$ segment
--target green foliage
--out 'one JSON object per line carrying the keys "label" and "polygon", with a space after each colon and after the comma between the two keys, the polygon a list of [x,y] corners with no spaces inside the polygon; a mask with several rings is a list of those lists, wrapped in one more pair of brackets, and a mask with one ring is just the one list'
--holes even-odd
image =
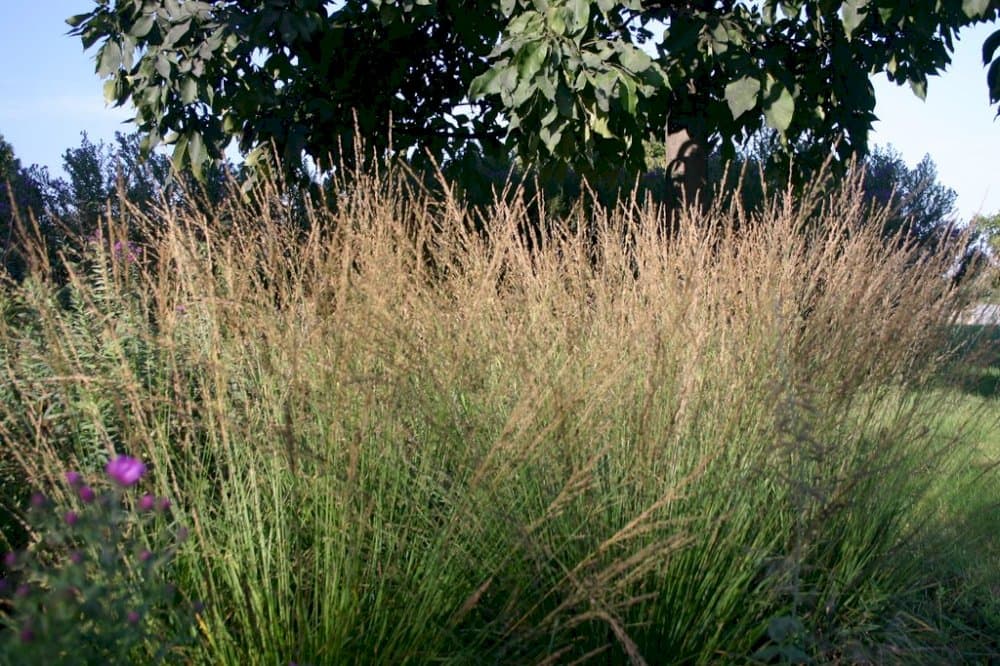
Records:
{"label": "green foliage", "polygon": [[36,167],[24,168],[15,155],[13,147],[0,136],[0,285],[4,277],[19,279],[24,275],[26,268],[26,258],[24,254],[18,227],[30,226],[32,216],[43,217],[45,205],[45,183],[47,179],[47,172]]}
{"label": "green foliage", "polygon": [[454,109],[464,100],[470,80],[486,69],[485,58],[500,30],[499,16],[491,2],[344,2],[335,11],[326,0],[304,0],[293,4],[256,0],[197,2],[116,0],[69,20],[86,47],[101,43],[96,57],[98,74],[110,77],[105,89],[108,99],[120,105],[129,100],[136,106],[136,124],[144,135],[144,151],[163,142],[174,146],[174,165],[192,168],[197,176],[209,160],[218,160],[229,141],[236,138],[252,164],[268,156],[273,143],[287,164],[300,166],[302,151],[330,166],[350,153],[356,130],[371,138],[374,150],[385,151],[391,141],[398,151],[420,144],[438,153],[473,138],[499,137],[493,111],[468,118]]}
{"label": "green foliage", "polygon": [[[989,67],[988,74],[988,82],[990,98],[991,103],[1000,103],[1000,51],[997,50],[1000,45],[1000,29],[990,35],[983,44],[983,63]],[[997,114],[1000,115],[1000,109]]]}
{"label": "green foliage", "polygon": [[[903,3],[886,0],[810,0],[718,3],[621,0],[369,0],[279,2],[272,0],[113,0],[68,20],[86,48],[98,46],[94,60],[109,102],[134,104],[144,152],[161,143],[172,144],[175,167],[190,167],[197,176],[234,138],[254,166],[274,147],[292,171],[302,176],[304,154],[326,167],[357,160],[352,139],[359,128],[373,151],[455,156],[471,141],[495,152],[504,138],[524,162],[557,169],[567,166],[586,176],[639,170],[644,161],[643,137],[683,129],[702,143],[716,142],[732,158],[732,145],[769,126],[780,134],[784,146],[804,153],[814,168],[823,162],[834,144],[841,159],[866,152],[875,103],[870,74],[882,72],[924,96],[929,78],[947,67],[959,29],[997,17],[997,0]],[[1000,59],[990,68],[989,85],[994,103],[998,98]],[[984,60],[992,58],[998,42],[995,34],[984,46]]]}
{"label": "green foliage", "polygon": [[915,241],[926,246],[939,245],[948,235],[957,233],[958,214],[955,205],[958,196],[954,190],[938,182],[936,166],[928,154],[912,169],[906,165],[900,154],[891,147],[878,148],[865,158],[864,165],[865,176],[864,189],[866,201],[877,210],[891,209],[892,213],[883,223],[883,235],[889,238],[899,235],[899,240],[907,242]]}
{"label": "green foliage", "polygon": [[0,579],[0,599],[6,611],[0,615],[0,663],[11,666],[158,663],[173,655],[178,647],[192,642],[194,614],[165,578],[179,543],[173,534],[167,500],[147,495],[140,499],[114,487],[98,495],[81,481],[71,488],[54,488],[58,501],[36,492],[27,516],[33,531],[45,537],[31,549],[7,553],[3,567],[7,570]]}
{"label": "green foliage", "polygon": [[[123,213],[122,206],[124,202],[140,207],[155,204],[161,197],[175,198],[184,182],[190,175],[174,173],[169,159],[161,153],[154,152],[144,155],[141,136],[137,131],[127,135],[117,131],[111,144],[102,141],[93,144],[84,132],[79,146],[63,152],[63,165],[69,180],[58,179],[47,182],[44,205],[58,218],[60,226],[70,229],[79,237],[89,236],[96,232],[106,214],[119,219]],[[202,173],[203,193],[209,202],[218,201],[225,186],[227,171],[233,168],[228,162],[223,161],[216,165],[207,166]]]}
{"label": "green foliage", "polygon": [[980,214],[975,216],[971,222],[977,230],[981,231],[995,257],[1000,257],[1000,210],[990,214]]}

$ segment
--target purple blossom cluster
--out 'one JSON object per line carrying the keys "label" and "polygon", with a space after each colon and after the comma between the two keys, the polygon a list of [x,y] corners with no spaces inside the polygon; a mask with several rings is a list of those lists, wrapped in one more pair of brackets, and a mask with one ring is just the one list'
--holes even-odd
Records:
{"label": "purple blossom cluster", "polygon": [[[171,511],[171,501],[146,492],[133,502],[123,502],[125,492],[140,483],[147,470],[144,462],[131,456],[119,455],[110,459],[104,470],[112,487],[100,496],[79,471],[65,472],[64,479],[84,508],[55,511],[56,521],[42,543],[47,554],[42,558],[29,551],[6,553],[1,559],[7,578],[0,577],[0,599],[13,610],[6,619],[0,615],[0,664],[11,654],[37,654],[40,659],[60,641],[90,645],[92,637],[72,638],[73,631],[88,631],[71,619],[67,627],[54,624],[83,612],[93,613],[94,604],[105,608],[99,612],[105,627],[109,621],[128,628],[128,632],[109,632],[106,636],[117,636],[116,650],[123,656],[143,641],[158,639],[154,636],[149,613],[158,608],[155,597],[165,600],[167,612],[174,613],[175,593],[170,585],[151,586],[158,577],[157,573],[188,534],[182,527],[162,548],[163,538],[147,531],[153,538],[151,543],[136,538],[132,526],[139,522],[154,527]],[[32,511],[43,519],[55,508],[52,501],[40,492],[31,497]],[[61,604],[70,604],[75,609],[68,614],[55,610]],[[108,550],[107,534],[117,537],[118,543]],[[139,578],[129,572],[136,566],[144,572]],[[135,563],[123,567],[127,559]],[[1,631],[7,625],[14,631]],[[135,512],[127,511],[130,503]]]}

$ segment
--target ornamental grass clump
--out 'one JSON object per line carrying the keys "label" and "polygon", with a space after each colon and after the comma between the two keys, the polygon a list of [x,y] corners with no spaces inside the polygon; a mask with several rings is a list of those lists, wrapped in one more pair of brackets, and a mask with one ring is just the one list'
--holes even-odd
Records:
{"label": "ornamental grass clump", "polygon": [[[101,250],[48,272],[41,251],[25,281],[0,293],[0,461],[25,488],[63,492],[60,533],[72,533],[106,508],[91,473],[105,467],[109,451],[131,451],[149,465],[140,493],[118,486],[139,472],[133,464],[114,465],[113,491],[130,497],[131,530],[151,553],[171,552],[153,541],[175,518],[192,532],[169,561],[169,574],[185,598],[207,601],[189,657],[193,663],[238,665],[387,663],[742,663],[807,657],[817,663],[961,662],[983,654],[989,623],[954,612],[934,534],[947,534],[950,547],[985,553],[960,530],[940,531],[942,488],[996,498],[995,468],[982,471],[974,485],[949,471],[968,468],[975,443],[941,420],[954,413],[954,393],[936,388],[963,296],[947,278],[956,250],[884,243],[854,180],[839,190],[776,194],[756,213],[721,206],[671,212],[635,199],[552,218],[541,201],[503,192],[488,210],[471,211],[450,193],[428,194],[398,173],[357,173],[329,185],[336,201],[313,201],[274,182],[257,181],[214,208],[172,198],[155,207],[120,205],[121,219],[104,220],[106,242],[142,237],[141,260],[130,265]],[[110,626],[129,628],[130,610],[144,623],[156,615],[124,600]],[[71,487],[55,474],[65,468],[83,472]],[[998,583],[995,568],[985,567],[981,590]]]}
{"label": "ornamental grass clump", "polygon": [[167,499],[149,494],[135,496],[146,465],[130,456],[115,456],[106,465],[107,487],[99,494],[78,471],[66,472],[64,485],[49,496],[36,492],[31,498],[28,516],[36,541],[24,550],[5,554],[0,589],[0,664],[20,665],[95,664],[129,664],[162,661],[190,642],[194,608],[167,579],[171,561],[184,533],[174,524]]}

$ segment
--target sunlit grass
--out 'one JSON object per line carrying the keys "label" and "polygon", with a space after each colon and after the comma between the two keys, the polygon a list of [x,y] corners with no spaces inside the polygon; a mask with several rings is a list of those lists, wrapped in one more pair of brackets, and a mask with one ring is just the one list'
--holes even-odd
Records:
{"label": "sunlit grass", "polygon": [[[40,267],[28,281],[5,292],[0,330],[0,444],[22,482],[47,488],[62,468],[98,469],[114,450],[150,462],[151,491],[176,498],[176,516],[192,530],[173,572],[186,596],[205,600],[195,663],[564,663],[595,658],[632,663],[708,663],[806,655],[821,662],[973,659],[991,648],[983,639],[995,618],[970,615],[996,543],[951,526],[990,523],[962,503],[985,500],[991,450],[970,447],[996,438],[987,407],[939,382],[949,362],[950,327],[964,303],[943,277],[950,259],[884,248],[853,190],[778,200],[758,218],[719,209],[675,217],[633,201],[610,213],[580,214],[531,232],[529,204],[512,196],[474,222],[456,201],[413,194],[394,176],[356,175],[333,210],[305,207],[306,226],[291,224],[289,198],[270,185],[207,216],[182,207],[128,212],[147,237],[144,259],[135,262],[112,252],[123,231],[118,220],[71,270],[71,284],[58,295]],[[953,594],[954,607],[934,602]]]}

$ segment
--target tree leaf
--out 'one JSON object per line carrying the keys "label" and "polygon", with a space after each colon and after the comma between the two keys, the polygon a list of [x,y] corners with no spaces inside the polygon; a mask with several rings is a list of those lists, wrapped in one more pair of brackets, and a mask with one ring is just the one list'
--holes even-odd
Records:
{"label": "tree leaf", "polygon": [[117,100],[117,80],[115,77],[104,82],[103,87],[103,94],[106,104],[114,104]]}
{"label": "tree leaf", "polygon": [[627,69],[636,74],[643,72],[651,66],[652,60],[644,51],[631,45],[624,45],[620,56],[622,65]]}
{"label": "tree leaf", "polygon": [[476,100],[485,96],[499,93],[501,88],[501,69],[497,67],[493,67],[472,80],[469,90],[469,96],[472,100]]}
{"label": "tree leaf", "polygon": [[146,36],[152,28],[155,22],[155,14],[141,16],[134,24],[128,34],[136,38],[141,38]]}
{"label": "tree leaf", "polygon": [[546,60],[549,52],[549,47],[547,43],[536,41],[532,41],[527,43],[518,54],[520,62],[518,69],[519,78],[524,79],[530,79],[534,77],[542,67]]}
{"label": "tree leaf", "polygon": [[780,83],[774,82],[771,87],[767,96],[772,99],[769,106],[764,109],[765,118],[768,125],[782,134],[786,132],[790,125],[794,114],[795,104],[793,96],[787,88]]}
{"label": "tree leaf", "polygon": [[180,98],[183,105],[191,104],[197,97],[197,92],[198,88],[197,81],[194,77],[185,77],[180,86]]}
{"label": "tree leaf", "polygon": [[169,80],[171,73],[171,65],[166,56],[161,53],[157,55],[154,67],[158,74],[165,79]]}
{"label": "tree leaf", "polygon": [[66,19],[66,23],[72,27],[76,28],[94,16],[90,13],[85,13],[81,14],[74,15]]}
{"label": "tree leaf", "polygon": [[202,136],[199,132],[192,132],[188,142],[188,158],[194,175],[197,180],[203,181],[203,163],[208,160]]}
{"label": "tree leaf", "polygon": [[191,25],[191,21],[187,20],[171,28],[168,32],[164,39],[164,46],[171,46],[177,43],[188,31]]}
{"label": "tree leaf", "polygon": [[615,138],[615,136],[610,129],[607,117],[604,115],[588,111],[588,125],[595,133],[604,138],[609,139]]}
{"label": "tree leaf", "polygon": [[1000,30],[997,30],[987,37],[983,45],[982,52],[983,64],[986,65],[991,62],[998,47],[1000,47]]}
{"label": "tree leaf", "polygon": [[589,24],[590,12],[590,0],[569,0],[569,6],[571,13],[570,31],[573,33],[581,32],[587,28]]}
{"label": "tree leaf", "polygon": [[636,89],[636,85],[633,79],[627,76],[620,76],[619,80],[621,84],[622,98],[624,108],[629,115],[634,117],[636,114],[638,98]]}
{"label": "tree leaf", "polygon": [[962,5],[962,9],[965,15],[971,19],[985,17],[990,5],[991,0],[963,0]]}
{"label": "tree leaf", "polygon": [[567,27],[566,22],[566,16],[567,12],[565,8],[560,6],[551,6],[547,12],[547,24],[550,31],[556,35],[564,35]]}
{"label": "tree leaf", "polygon": [[122,53],[119,44],[115,41],[109,39],[101,48],[97,56],[98,60],[97,75],[104,77],[108,76],[119,69],[122,63]]}
{"label": "tree leaf", "polygon": [[845,0],[841,7],[842,20],[846,33],[849,39],[864,20],[867,13],[865,10],[869,0]]}
{"label": "tree leaf", "polygon": [[1000,102],[1000,58],[999,58],[993,62],[988,71],[987,80],[990,93],[990,99],[991,103],[995,103]]}
{"label": "tree leaf", "polygon": [[734,120],[755,107],[757,103],[757,99],[762,85],[758,79],[750,77],[744,77],[736,81],[729,83],[725,88],[725,98],[732,114]]}

